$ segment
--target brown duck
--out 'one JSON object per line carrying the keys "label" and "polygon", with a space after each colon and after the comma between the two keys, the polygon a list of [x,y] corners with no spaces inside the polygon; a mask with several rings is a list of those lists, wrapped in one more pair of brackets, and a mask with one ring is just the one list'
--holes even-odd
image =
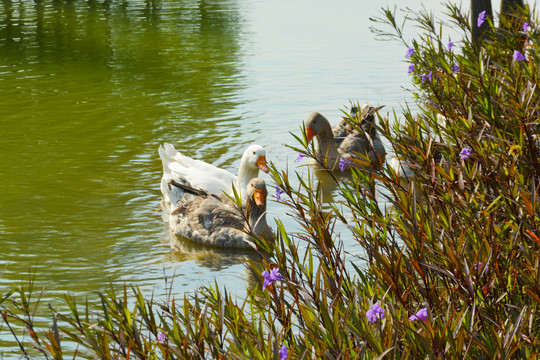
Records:
{"label": "brown duck", "polygon": [[173,182],[171,187],[174,194],[170,197],[177,199],[176,208],[171,212],[170,221],[170,231],[177,235],[205,245],[220,247],[247,248],[256,248],[252,238],[248,233],[271,240],[274,236],[266,220],[266,206],[267,190],[264,180],[255,177],[247,185],[246,199],[243,205],[243,216],[236,205],[224,194],[216,195],[203,190],[193,188],[189,184]]}
{"label": "brown duck", "polygon": [[[345,163],[345,169],[363,166],[353,159],[362,159],[362,155],[368,158],[371,166],[375,169],[380,169],[384,163],[386,154],[384,146],[377,132],[375,125],[375,114],[384,106],[376,107],[365,105],[361,110],[360,121],[356,124],[346,117],[339,124],[332,128],[328,120],[321,114],[317,112],[311,113],[304,122],[308,143],[315,137],[318,141],[315,150],[317,158],[324,163],[328,169],[335,171],[340,169],[340,162]],[[357,118],[358,116],[352,107],[351,112],[351,117]]]}

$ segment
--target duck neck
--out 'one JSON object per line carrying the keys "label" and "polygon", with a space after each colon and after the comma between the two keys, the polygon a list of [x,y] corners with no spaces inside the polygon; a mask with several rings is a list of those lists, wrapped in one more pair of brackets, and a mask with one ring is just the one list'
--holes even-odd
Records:
{"label": "duck neck", "polygon": [[249,202],[248,217],[249,215],[248,222],[250,228],[256,236],[260,236],[264,229],[264,225],[266,224],[266,205],[260,208],[253,202]]}
{"label": "duck neck", "polygon": [[242,159],[240,167],[238,171],[238,175],[235,186],[237,191],[244,197],[246,192],[247,186],[250,180],[258,176],[259,171],[258,167],[252,168],[243,157]]}
{"label": "duck neck", "polygon": [[331,127],[329,125],[326,127],[317,136],[317,142],[316,153],[321,159],[325,159],[325,158],[329,160],[333,159],[337,159],[339,156],[334,138]]}

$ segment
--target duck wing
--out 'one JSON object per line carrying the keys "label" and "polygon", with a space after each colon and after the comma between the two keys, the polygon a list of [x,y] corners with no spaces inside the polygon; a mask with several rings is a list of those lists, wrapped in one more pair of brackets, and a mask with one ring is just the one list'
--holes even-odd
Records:
{"label": "duck wing", "polygon": [[334,136],[335,142],[337,147],[341,146],[342,143],[347,136],[353,131],[353,127],[350,123],[349,119],[342,118],[344,119],[338,124],[332,128],[332,131]]}
{"label": "duck wing", "polygon": [[192,187],[206,190],[212,193],[232,192],[232,184],[236,182],[237,177],[228,171],[215,166],[200,160],[193,159],[184,155],[175,149],[173,145],[167,143],[159,147],[158,151],[163,164],[163,176],[161,182],[161,190],[166,204],[174,204],[177,202],[171,200],[170,187],[169,185],[171,180],[187,183]]}
{"label": "duck wing", "polygon": [[338,151],[342,157],[349,156],[347,157],[354,156],[358,153],[367,156],[369,152],[370,146],[370,141],[366,135],[358,132],[354,132],[348,136],[344,139],[341,145],[338,149]]}
{"label": "duck wing", "polygon": [[232,193],[232,186],[236,181],[237,177],[228,171],[203,162],[195,159],[191,164],[194,166],[187,166],[184,164],[177,162],[170,163],[168,167],[170,169],[173,179],[179,178],[186,181],[196,188],[203,189],[212,193],[218,194],[223,192]]}
{"label": "duck wing", "polygon": [[[355,131],[347,137],[342,143],[338,150],[342,158],[347,159],[354,158],[361,159],[366,156],[370,161],[370,165],[376,169],[381,168],[386,156],[386,151],[382,142],[377,135],[371,136],[366,133],[362,133],[358,131]],[[353,164],[349,165],[353,167]]]}
{"label": "duck wing", "polygon": [[170,221],[170,228],[173,233],[177,235],[205,245],[221,247],[249,248],[254,247],[250,237],[241,230],[245,228],[245,222],[244,218],[240,216],[235,204],[225,194],[217,195],[204,190],[194,188],[185,183],[173,181],[170,183],[174,188],[175,193],[181,194],[176,204],[176,208],[171,212]]}
{"label": "duck wing", "polygon": [[208,246],[243,248],[250,248],[254,246],[250,239],[250,237],[240,230],[244,228],[245,223],[244,219],[237,214],[237,209],[230,204],[216,196],[212,196],[205,198],[198,196],[184,202],[180,201],[179,206],[172,212],[170,221],[171,231],[177,235]]}
{"label": "duck wing", "polygon": [[332,129],[333,134],[336,142],[337,147],[341,146],[342,142],[354,131],[354,129],[360,125],[360,120],[358,116],[358,106],[351,106],[348,117],[342,117],[342,120],[336,125]]}

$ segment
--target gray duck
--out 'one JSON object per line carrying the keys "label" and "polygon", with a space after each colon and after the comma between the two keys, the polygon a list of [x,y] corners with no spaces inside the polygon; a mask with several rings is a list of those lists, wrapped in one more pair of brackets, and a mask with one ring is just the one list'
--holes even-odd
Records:
{"label": "gray duck", "polygon": [[332,128],[328,120],[320,113],[314,112],[309,115],[304,122],[308,143],[315,137],[317,140],[315,151],[319,160],[326,164],[327,168],[335,172],[340,169],[340,162],[345,163],[344,169],[349,169],[355,167],[364,167],[354,159],[362,159],[362,155],[368,157],[371,167],[375,169],[380,169],[384,163],[386,155],[386,151],[375,127],[375,114],[384,106],[376,107],[365,105],[361,110],[361,114],[357,114],[353,107],[351,110],[352,117],[356,119],[360,116],[358,123],[353,123],[349,118],[344,118],[339,124]]}
{"label": "gray duck", "polygon": [[207,191],[193,188],[187,183],[172,182],[171,190],[175,193],[170,197],[177,199],[176,205],[170,216],[170,231],[177,235],[205,245],[220,247],[241,248],[256,248],[252,238],[246,232],[265,239],[273,239],[274,235],[266,219],[266,205],[267,191],[265,183],[261,178],[255,178],[250,180],[247,186],[246,199],[243,205],[243,212],[247,218],[242,217],[236,204],[224,194],[213,194]]}

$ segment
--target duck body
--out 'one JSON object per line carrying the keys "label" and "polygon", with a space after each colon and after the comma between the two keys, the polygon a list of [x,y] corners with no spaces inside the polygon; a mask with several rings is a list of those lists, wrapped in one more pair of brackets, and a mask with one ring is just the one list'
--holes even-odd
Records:
{"label": "duck body", "polygon": [[[451,162],[442,154],[449,152],[453,152],[455,156],[459,156],[460,150],[458,147],[452,145],[430,140],[425,145],[425,154],[432,166],[431,170],[427,171],[425,163],[420,163],[413,158],[407,158],[406,154],[397,154],[392,157],[389,163],[389,165],[393,172],[401,179],[406,181],[410,181],[416,177],[415,171],[420,172],[432,171],[435,166],[443,169],[448,172],[451,166]],[[407,147],[403,145],[398,148],[400,150]]]}
{"label": "duck body", "polygon": [[399,178],[407,181],[411,180],[414,176],[414,173],[411,167],[407,164],[402,162],[400,158],[396,156],[393,156],[390,161],[389,164],[390,168],[392,168],[394,172]]}
{"label": "duck body", "polygon": [[163,176],[161,182],[161,189],[163,196],[163,203],[168,207],[177,203],[178,198],[171,198],[170,194],[171,190],[170,183],[173,180],[183,183],[188,184],[194,188],[203,190],[213,194],[220,194],[222,193],[233,194],[233,185],[243,198],[248,182],[259,174],[259,170],[268,173],[264,148],[259,145],[251,145],[244,151],[237,176],[230,172],[203,161],[194,159],[184,155],[175,149],[173,145],[166,143],[159,147],[158,151],[163,164]]}
{"label": "duck body", "polygon": [[308,142],[317,137],[317,144],[315,149],[317,160],[313,160],[316,164],[322,162],[330,170],[335,171],[342,168],[347,169],[354,167],[363,167],[359,162],[353,160],[362,160],[364,156],[369,159],[371,167],[376,169],[380,169],[385,160],[386,152],[374,125],[375,118],[375,114],[381,107],[372,107],[367,105],[362,108],[361,120],[356,124],[349,119],[345,119],[332,129],[329,122],[324,116],[317,112],[310,114],[304,122]]}
{"label": "duck body", "polygon": [[266,202],[267,192],[264,180],[255,177],[248,184],[246,190],[246,199],[243,205],[244,218],[240,213],[235,203],[224,194],[216,195],[203,190],[196,189],[185,183],[172,182],[172,192],[178,200],[170,216],[170,231],[174,234],[208,246],[238,248],[256,248],[250,234],[267,239],[273,238],[273,234],[266,220]]}
{"label": "duck body", "polygon": [[359,115],[359,110],[357,106],[352,106],[349,112],[349,117],[343,117],[340,123],[331,128],[336,142],[336,146],[339,148],[344,139],[348,137],[352,133],[354,129],[353,125],[350,119],[357,120],[357,125],[360,125],[360,121],[358,121],[358,117],[361,113]]}
{"label": "duck body", "polygon": [[310,163],[319,165],[324,164],[327,169],[334,170],[339,168],[340,155],[338,151],[338,147],[330,124],[326,118],[321,114],[317,112],[312,112],[306,119],[304,123],[306,131],[306,136],[309,143],[314,138],[318,139],[315,145],[315,151],[316,159],[311,158]]}

